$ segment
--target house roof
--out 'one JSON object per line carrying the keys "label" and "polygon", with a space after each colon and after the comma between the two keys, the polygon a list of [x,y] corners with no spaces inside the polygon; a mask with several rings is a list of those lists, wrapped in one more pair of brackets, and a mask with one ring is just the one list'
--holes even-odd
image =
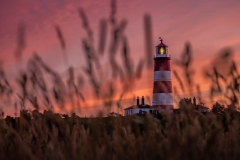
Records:
{"label": "house roof", "polygon": [[140,109],[149,108],[147,109],[152,108],[154,108],[152,106],[148,105],[135,105],[131,106],[127,108],[123,109],[126,110],[139,108]]}

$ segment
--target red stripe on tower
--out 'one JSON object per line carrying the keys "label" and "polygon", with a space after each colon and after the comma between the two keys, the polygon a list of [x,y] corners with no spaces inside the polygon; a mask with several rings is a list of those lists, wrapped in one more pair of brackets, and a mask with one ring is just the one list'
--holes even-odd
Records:
{"label": "red stripe on tower", "polygon": [[173,109],[173,104],[172,85],[171,79],[170,60],[170,56],[168,53],[168,46],[164,44],[162,39],[160,37],[160,44],[156,46],[156,54],[154,60],[154,76],[153,91],[152,106],[160,109],[169,110]]}

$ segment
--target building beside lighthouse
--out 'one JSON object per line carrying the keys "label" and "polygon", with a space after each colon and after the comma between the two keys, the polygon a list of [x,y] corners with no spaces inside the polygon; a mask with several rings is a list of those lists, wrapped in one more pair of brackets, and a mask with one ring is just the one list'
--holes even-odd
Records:
{"label": "building beside lighthouse", "polygon": [[171,75],[170,62],[171,58],[168,52],[168,46],[164,44],[162,39],[160,37],[160,44],[156,46],[156,48],[154,58],[154,69],[153,73],[154,77],[153,82],[153,87],[152,104],[151,106],[144,103],[144,97],[142,97],[142,104],[139,103],[139,98],[137,98],[136,105],[134,105],[124,109],[124,115],[129,115],[140,114],[144,113],[145,114],[169,111],[171,112],[173,109],[173,99],[172,88]]}
{"label": "building beside lighthouse", "polygon": [[136,102],[136,104],[127,108],[124,109],[124,113],[125,117],[127,115],[142,114],[146,114],[155,112],[154,108],[151,108],[153,107],[147,104],[145,104],[143,95],[141,99],[141,104],[140,101],[139,97],[137,97]]}

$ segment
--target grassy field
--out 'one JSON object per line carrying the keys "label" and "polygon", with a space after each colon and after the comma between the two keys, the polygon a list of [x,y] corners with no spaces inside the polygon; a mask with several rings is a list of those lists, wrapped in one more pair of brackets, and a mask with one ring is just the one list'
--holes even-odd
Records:
{"label": "grassy field", "polygon": [[2,159],[238,159],[240,155],[240,113],[235,111],[230,111],[222,113],[215,113],[211,112],[204,115],[189,107],[188,109],[177,114],[165,115],[161,115],[129,116],[125,117],[119,116],[115,117],[111,116],[103,118],[81,118],[73,114],[71,116],[57,114],[50,111],[44,111],[44,113],[39,113],[36,109],[31,113],[23,109],[19,118],[6,117],[0,121],[0,154]]}

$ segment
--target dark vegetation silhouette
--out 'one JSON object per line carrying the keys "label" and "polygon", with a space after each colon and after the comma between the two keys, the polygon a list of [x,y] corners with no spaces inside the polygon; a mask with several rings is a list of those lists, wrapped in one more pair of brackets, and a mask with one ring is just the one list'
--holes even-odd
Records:
{"label": "dark vegetation silhouette", "polygon": [[[70,66],[67,58],[66,43],[60,26],[55,26],[56,34],[61,46],[67,70],[67,78],[65,82],[62,76],[47,65],[36,52],[28,62],[26,69],[21,71],[17,78],[18,90],[14,90],[7,78],[2,65],[0,65],[0,96],[1,100],[0,113],[0,153],[1,159],[238,159],[240,155],[240,114],[237,110],[239,98],[239,75],[236,64],[232,58],[232,51],[228,49],[224,50],[213,62],[211,68],[203,73],[211,82],[209,97],[214,102],[214,95],[222,95],[227,99],[228,105],[215,102],[211,110],[206,114],[197,111],[189,98],[180,99],[179,90],[174,86],[174,93],[180,109],[178,114],[165,114],[125,116],[111,111],[112,106],[116,106],[122,111],[122,100],[125,94],[131,91],[135,82],[141,78],[143,68],[152,69],[152,32],[150,15],[146,14],[143,19],[146,50],[146,54],[135,65],[131,57],[127,36],[124,32],[128,21],[116,19],[116,1],[111,0],[111,13],[109,18],[100,20],[99,27],[98,47],[93,46],[93,32],[84,11],[81,7],[78,11],[83,28],[88,35],[82,39],[83,52],[87,63],[83,70],[88,79],[86,80]],[[205,106],[201,93],[200,84],[194,84],[193,56],[190,43],[187,43],[181,57],[176,63],[183,71],[184,76],[180,76],[176,70],[172,73],[180,85],[181,93],[189,90],[191,94],[196,86],[198,105]],[[88,118],[80,117],[74,113],[80,110],[87,100],[81,90],[86,82],[90,82],[93,93],[95,99],[103,100],[103,105],[108,113],[107,117],[100,117],[104,114],[100,113],[98,118]],[[25,27],[23,23],[18,26],[17,47],[14,54],[17,61],[21,61],[21,57],[26,46],[25,33]],[[110,79],[104,78],[104,71],[100,59],[103,55],[107,56],[111,75]],[[15,117],[3,115],[5,106],[13,106],[15,110]],[[121,81],[121,92],[117,95],[115,81]],[[62,111],[66,114],[53,113],[53,107],[57,107]],[[110,34],[110,46],[106,46],[106,34]],[[70,104],[72,111],[68,113],[66,104]],[[121,53],[121,63],[116,57]],[[31,106],[33,111],[27,110],[26,106]],[[46,76],[50,77],[47,81]],[[113,99],[117,96],[118,100]]]}

